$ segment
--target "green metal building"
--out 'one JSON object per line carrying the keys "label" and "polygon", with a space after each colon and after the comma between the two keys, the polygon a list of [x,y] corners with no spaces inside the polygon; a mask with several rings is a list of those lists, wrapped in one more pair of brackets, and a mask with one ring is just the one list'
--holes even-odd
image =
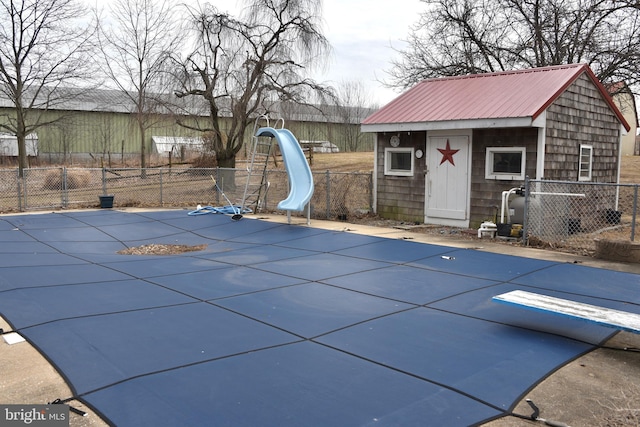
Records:
{"label": "green metal building", "polygon": [[[67,90],[54,105],[48,105],[47,109],[34,109],[28,112],[31,123],[51,123],[37,128],[37,159],[47,162],[72,162],[85,160],[138,159],[140,152],[140,130],[135,114],[136,108],[130,97],[121,91],[92,89],[88,90]],[[274,102],[268,105],[269,111],[264,111],[271,119],[271,126],[276,125],[276,119],[284,118],[284,127],[290,129],[300,141],[329,141],[343,151],[348,150],[369,151],[373,149],[373,136],[360,133],[360,122],[374,110],[362,108],[292,104]],[[175,96],[167,94],[155,97],[150,101],[157,106],[154,111],[146,114],[145,149],[150,158],[168,154],[159,151],[154,139],[196,142],[201,136],[199,132],[178,125],[176,111],[181,111],[179,120],[192,124],[207,118],[206,106],[191,99],[185,101],[191,104],[178,105],[179,100]],[[0,120],[11,120],[15,115],[13,104],[6,99],[0,99]],[[246,130],[246,143],[251,139],[253,128]]]}

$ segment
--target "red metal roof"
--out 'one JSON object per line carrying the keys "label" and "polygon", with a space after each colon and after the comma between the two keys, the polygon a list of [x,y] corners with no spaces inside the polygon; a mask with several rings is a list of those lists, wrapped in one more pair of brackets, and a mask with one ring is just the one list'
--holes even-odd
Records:
{"label": "red metal roof", "polygon": [[362,124],[366,125],[492,119],[527,118],[534,120],[572,83],[585,72],[597,87],[622,124],[629,130],[629,126],[605,89],[586,64],[571,64],[505,72],[491,73],[432,79],[422,81],[365,119]]}

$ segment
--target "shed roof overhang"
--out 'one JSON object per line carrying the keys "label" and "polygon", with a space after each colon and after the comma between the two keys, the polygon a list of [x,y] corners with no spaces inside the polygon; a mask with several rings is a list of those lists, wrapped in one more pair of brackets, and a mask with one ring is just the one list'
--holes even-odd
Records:
{"label": "shed roof overhang", "polygon": [[546,114],[541,114],[535,118],[529,117],[499,118],[452,120],[425,122],[391,123],[361,124],[361,128],[362,132],[392,132],[415,131],[449,130],[468,129],[503,128],[544,127]]}
{"label": "shed roof overhang", "polygon": [[628,131],[630,127],[604,87],[587,64],[569,64],[514,71],[429,79],[422,81],[362,121],[362,132],[382,132],[386,131],[510,127],[543,127],[545,113],[549,106],[572,84],[583,74],[593,83],[624,128]]}

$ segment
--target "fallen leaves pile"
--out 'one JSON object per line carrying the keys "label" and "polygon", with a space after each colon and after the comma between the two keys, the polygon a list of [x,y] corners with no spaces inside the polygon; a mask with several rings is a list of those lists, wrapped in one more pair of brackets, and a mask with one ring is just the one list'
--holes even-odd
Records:
{"label": "fallen leaves pile", "polygon": [[125,255],[170,255],[205,250],[208,244],[197,245],[193,246],[185,245],[159,244],[148,244],[140,246],[128,248],[117,252],[118,254]]}

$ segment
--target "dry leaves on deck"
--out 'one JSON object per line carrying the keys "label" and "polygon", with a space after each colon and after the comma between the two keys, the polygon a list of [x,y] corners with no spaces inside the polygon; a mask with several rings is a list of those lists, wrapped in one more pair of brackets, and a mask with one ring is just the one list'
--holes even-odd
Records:
{"label": "dry leaves on deck", "polygon": [[117,252],[118,254],[127,255],[170,255],[188,252],[200,251],[206,249],[207,245],[205,244],[192,246],[186,245],[158,244],[149,244],[140,246],[128,248]]}

